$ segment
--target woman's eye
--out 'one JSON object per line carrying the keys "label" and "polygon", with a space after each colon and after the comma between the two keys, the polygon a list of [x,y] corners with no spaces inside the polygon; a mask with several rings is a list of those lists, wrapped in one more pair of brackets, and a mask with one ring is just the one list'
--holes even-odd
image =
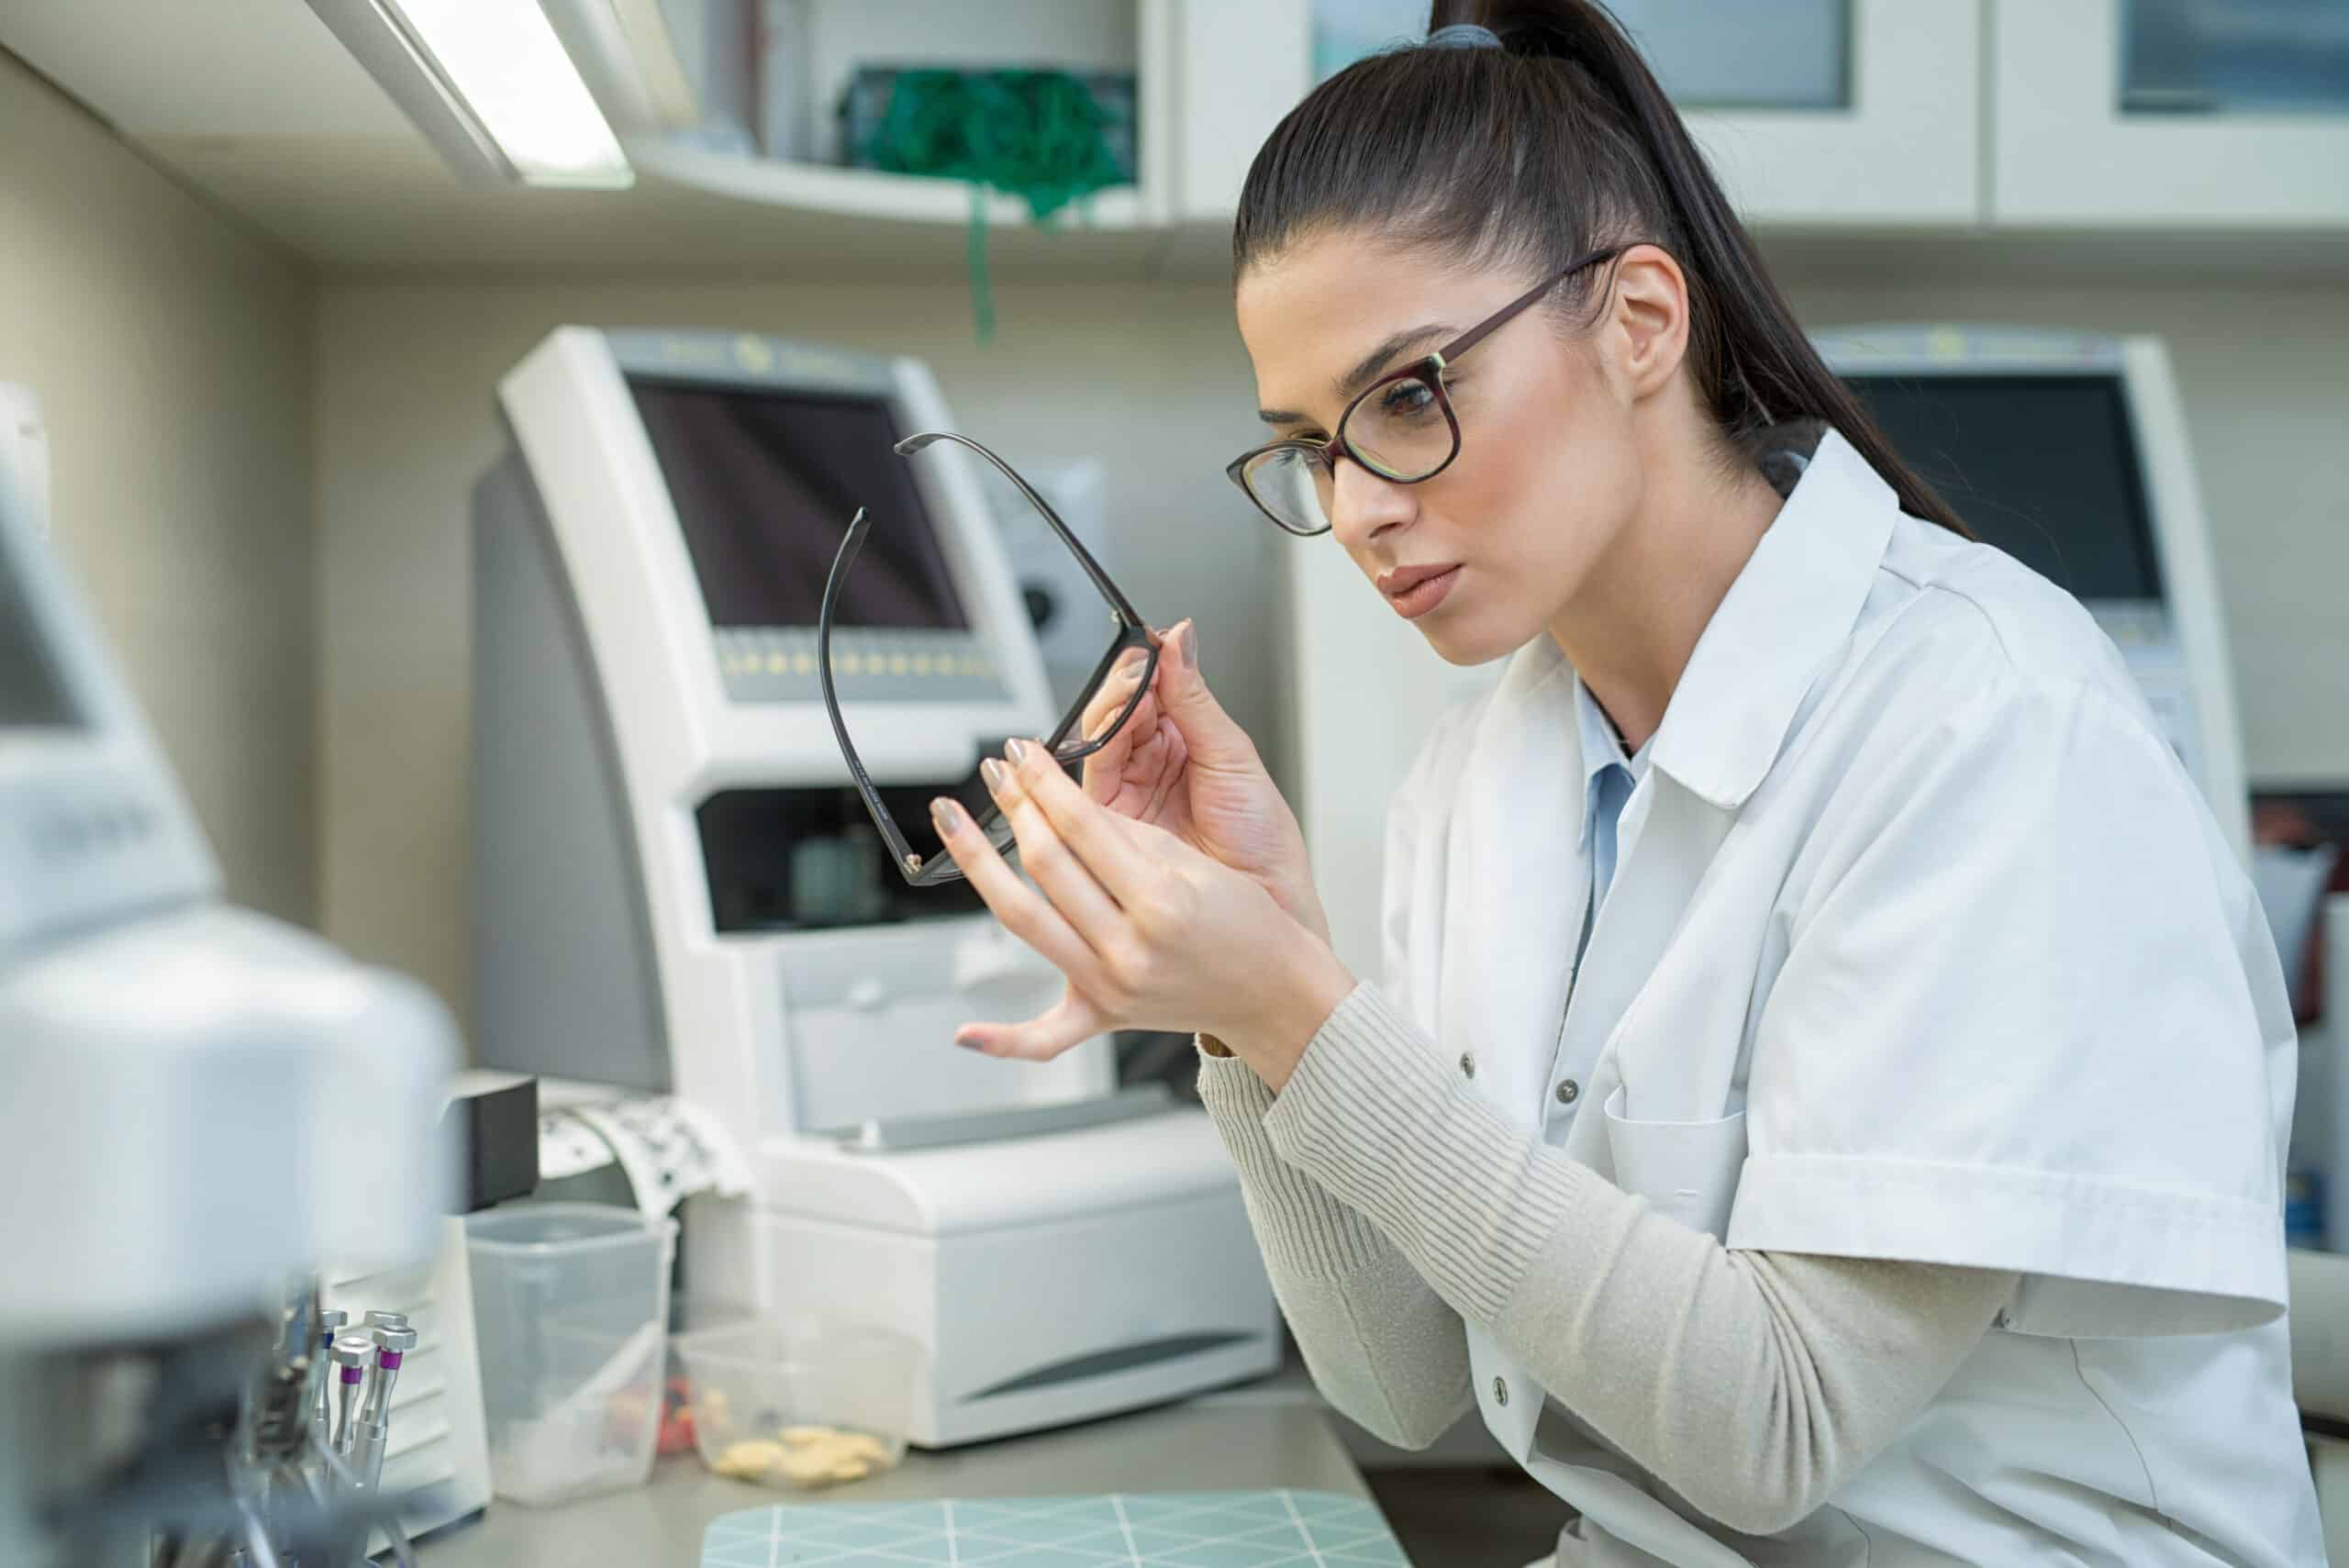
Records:
{"label": "woman's eye", "polygon": [[1414,378],[1394,383],[1379,396],[1380,411],[1383,417],[1393,418],[1411,418],[1431,411],[1435,402],[1433,393],[1425,384]]}

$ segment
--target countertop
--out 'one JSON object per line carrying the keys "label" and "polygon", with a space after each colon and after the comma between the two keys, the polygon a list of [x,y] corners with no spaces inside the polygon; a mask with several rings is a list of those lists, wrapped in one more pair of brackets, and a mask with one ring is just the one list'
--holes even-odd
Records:
{"label": "countertop", "polygon": [[[1209,1398],[1072,1428],[940,1452],[912,1451],[899,1468],[829,1495],[860,1501],[1290,1487],[1367,1496],[1363,1478],[1320,1408],[1307,1401]],[[419,1568],[576,1568],[582,1563],[694,1565],[707,1522],[725,1513],[823,1496],[772,1489],[713,1476],[690,1454],[659,1461],[649,1485],[551,1508],[531,1508],[495,1499],[486,1517],[436,1536],[417,1548]]]}

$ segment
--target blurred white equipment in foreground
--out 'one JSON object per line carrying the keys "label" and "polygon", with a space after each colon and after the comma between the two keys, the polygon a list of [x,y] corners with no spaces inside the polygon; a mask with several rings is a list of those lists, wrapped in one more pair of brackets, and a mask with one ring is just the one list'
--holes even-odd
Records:
{"label": "blurred white equipment in foreground", "polygon": [[270,1347],[285,1287],[329,1256],[414,1261],[432,1251],[445,1194],[431,1134],[455,1040],[446,1015],[415,985],[354,966],[317,938],[223,903],[214,861],[147,728],[46,550],[25,445],[0,429],[0,1562],[143,1562],[150,1527],[227,1507],[218,1430]]}

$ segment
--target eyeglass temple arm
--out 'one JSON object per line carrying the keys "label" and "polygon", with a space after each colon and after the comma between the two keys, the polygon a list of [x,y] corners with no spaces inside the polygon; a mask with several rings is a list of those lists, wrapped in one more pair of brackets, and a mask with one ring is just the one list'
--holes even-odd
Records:
{"label": "eyeglass temple arm", "polygon": [[1580,258],[1531,288],[1483,322],[1445,347],[1434,356],[1441,365],[1455,359],[1525,310],[1556,285],[1584,268],[1620,254],[1628,247],[1615,246],[1595,250]]}
{"label": "eyeglass temple arm", "polygon": [[901,455],[910,456],[941,440],[952,441],[976,453],[1001,473],[1042,516],[1071,551],[1125,626],[1139,627],[1145,625],[1138,613],[1052,507],[1022,476],[986,447],[960,433],[935,431],[916,434],[900,440],[894,449]]}
{"label": "eyeglass temple arm", "polygon": [[831,627],[838,591],[847,571],[860,550],[870,526],[865,509],[860,507],[851,521],[847,534],[829,572],[819,608],[818,673],[828,715],[855,786],[868,806],[869,813],[883,834],[900,871],[909,876],[920,870],[920,861],[897,828],[857,753],[848,733],[836,694],[831,660]]}

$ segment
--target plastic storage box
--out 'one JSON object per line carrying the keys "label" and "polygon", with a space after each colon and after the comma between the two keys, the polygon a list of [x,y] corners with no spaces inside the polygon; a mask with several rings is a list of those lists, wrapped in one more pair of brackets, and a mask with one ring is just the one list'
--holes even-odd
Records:
{"label": "plastic storage box", "polygon": [[820,1487],[853,1482],[892,1467],[904,1456],[917,1390],[922,1383],[925,1351],[917,1342],[885,1330],[803,1323],[785,1325],[761,1318],[696,1312],[712,1322],[676,1336],[673,1343],[687,1385],[696,1445],[706,1465],[718,1473],[777,1486]]}
{"label": "plastic storage box", "polygon": [[555,1202],[493,1211],[468,1218],[467,1236],[493,1488],[497,1496],[525,1505],[542,1505],[640,1484],[649,1476],[659,1429],[667,1338],[670,1274],[677,1228],[674,1219],[649,1220],[631,1208]]}

